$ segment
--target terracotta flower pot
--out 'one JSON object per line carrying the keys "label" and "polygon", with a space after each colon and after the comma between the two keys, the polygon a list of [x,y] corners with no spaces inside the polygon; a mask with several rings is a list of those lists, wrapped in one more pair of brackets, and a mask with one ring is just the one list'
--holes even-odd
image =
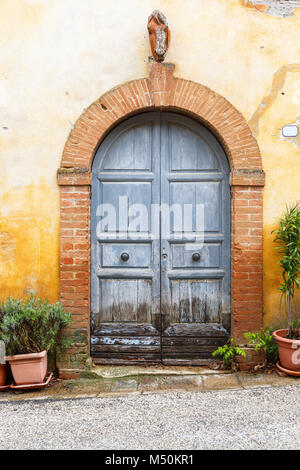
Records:
{"label": "terracotta flower pot", "polygon": [[7,365],[5,364],[0,364],[0,386],[4,386],[6,384],[7,374]]}
{"label": "terracotta flower pot", "polygon": [[279,357],[281,366],[282,366],[286,369],[293,371],[300,371],[300,340],[294,340],[286,338],[287,329],[281,329],[273,332],[273,337],[275,338],[278,348]]}
{"label": "terracotta flower pot", "polygon": [[40,353],[22,354],[23,355],[7,356],[6,358],[9,363],[11,367],[12,372],[16,385],[32,384],[37,383],[41,383],[44,381],[47,371],[47,351],[44,351]]}

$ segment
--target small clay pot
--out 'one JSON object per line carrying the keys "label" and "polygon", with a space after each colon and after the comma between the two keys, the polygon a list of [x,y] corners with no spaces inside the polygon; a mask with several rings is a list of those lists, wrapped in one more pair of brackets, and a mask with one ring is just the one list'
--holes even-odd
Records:
{"label": "small clay pot", "polygon": [[0,364],[0,387],[5,385],[6,384],[7,376],[7,365],[5,364]]}
{"label": "small clay pot", "polygon": [[25,354],[12,356],[7,356],[6,358],[9,363],[10,364],[14,380],[16,385],[39,384],[43,382],[45,378],[47,371],[47,350],[42,352],[38,353]]}
{"label": "small clay pot", "polygon": [[286,338],[287,333],[288,329],[281,329],[273,332],[273,337],[275,338],[278,348],[279,358],[281,366],[288,370],[293,371],[300,371],[300,340],[295,340]]}

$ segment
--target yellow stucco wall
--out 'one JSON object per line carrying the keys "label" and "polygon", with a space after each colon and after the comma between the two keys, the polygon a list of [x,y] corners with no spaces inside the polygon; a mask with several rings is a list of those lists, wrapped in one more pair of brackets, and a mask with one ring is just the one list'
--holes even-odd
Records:
{"label": "yellow stucco wall", "polygon": [[33,292],[55,301],[58,297],[59,205],[56,171],[59,166],[62,150],[72,125],[87,106],[107,90],[120,83],[147,75],[147,65],[150,52],[146,27],[147,17],[157,7],[167,15],[172,34],[171,46],[166,60],[175,63],[177,76],[204,84],[227,98],[244,115],[257,139],[261,150],[266,178],[264,198],[264,282],[265,324],[276,322],[280,297],[277,290],[280,275],[274,254],[271,232],[286,203],[300,199],[300,139],[282,139],[280,130],[283,125],[300,122],[300,8],[295,8],[292,16],[284,17],[270,14],[262,3],[237,0],[0,0],[0,65],[0,299],[9,294],[20,296]]}

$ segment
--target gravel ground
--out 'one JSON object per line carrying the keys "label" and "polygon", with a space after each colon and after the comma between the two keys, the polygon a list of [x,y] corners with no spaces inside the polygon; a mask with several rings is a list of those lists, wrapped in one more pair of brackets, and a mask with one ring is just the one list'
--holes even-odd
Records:
{"label": "gravel ground", "polygon": [[299,385],[279,387],[268,387],[251,389],[210,392],[175,392],[163,394],[132,395],[123,397],[97,398],[11,402],[1,402],[0,407],[0,449],[130,449],[166,450],[183,449],[300,449],[300,438]]}

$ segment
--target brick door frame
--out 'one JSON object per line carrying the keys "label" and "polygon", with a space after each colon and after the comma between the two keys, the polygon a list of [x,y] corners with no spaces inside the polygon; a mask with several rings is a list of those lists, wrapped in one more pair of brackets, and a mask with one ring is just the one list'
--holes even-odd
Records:
{"label": "brick door frame", "polygon": [[243,332],[260,330],[262,326],[263,296],[262,277],[262,241],[263,219],[262,215],[264,175],[259,147],[246,121],[237,109],[224,98],[203,85],[174,77],[174,64],[151,63],[149,67],[149,77],[132,81],[114,88],[95,101],[78,119],[67,140],[57,175],[60,192],[60,300],[65,308],[72,314],[72,323],[67,333],[72,337],[73,346],[58,356],[58,366],[61,377],[72,377],[78,375],[84,367],[89,356],[90,314],[90,205],[91,169],[94,156],[100,144],[109,131],[120,122],[137,113],[156,110],[174,111],[190,116],[210,129],[218,139],[227,155],[231,171],[230,179],[231,191],[231,301],[232,322],[231,334],[238,341],[243,341]]}

